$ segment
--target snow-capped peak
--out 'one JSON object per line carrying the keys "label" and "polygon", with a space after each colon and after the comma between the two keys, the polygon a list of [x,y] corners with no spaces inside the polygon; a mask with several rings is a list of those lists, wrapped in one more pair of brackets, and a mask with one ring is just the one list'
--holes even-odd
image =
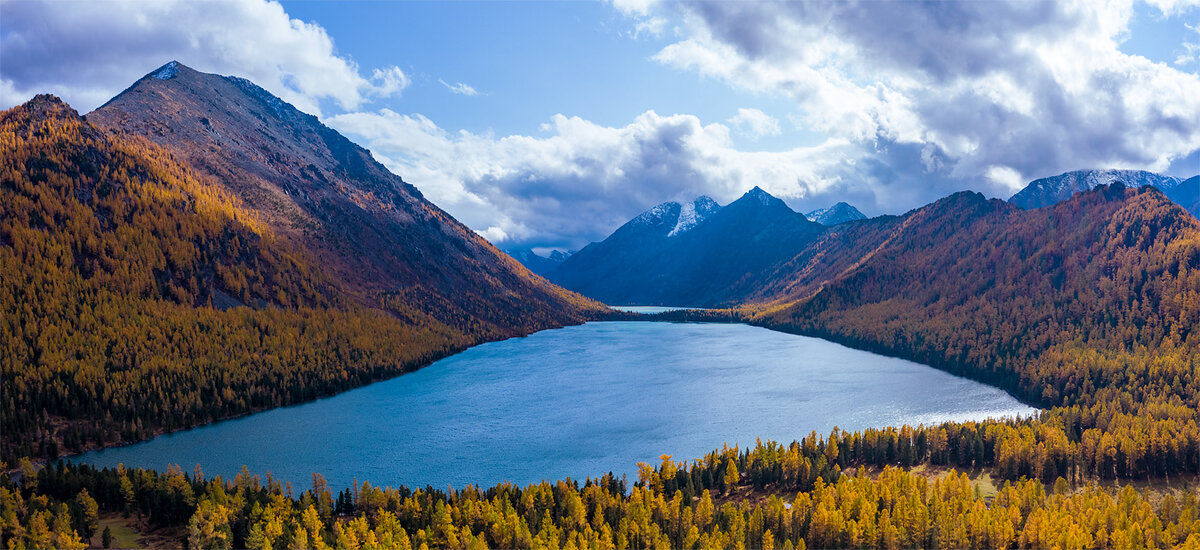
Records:
{"label": "snow-capped peak", "polygon": [[1105,169],[1101,170],[1091,170],[1078,170],[1032,181],[1026,187],[1009,199],[1009,202],[1026,209],[1043,207],[1068,199],[1075,193],[1120,181],[1129,187],[1153,186],[1163,191],[1172,189],[1182,181],[1178,178],[1140,170]]}
{"label": "snow-capped peak", "polygon": [[175,77],[178,73],[178,62],[173,60],[172,60],[151,74],[153,78],[161,80],[168,80]]}
{"label": "snow-capped peak", "polygon": [[819,209],[809,212],[804,216],[809,220],[826,226],[835,225],[849,221],[858,220],[867,218],[863,214],[854,207],[844,202],[839,202],[830,207]]}
{"label": "snow-capped peak", "polygon": [[714,200],[707,196],[702,195],[691,202],[682,205],[677,221],[673,229],[668,233],[667,237],[673,237],[687,231],[706,219],[721,208]]}
{"label": "snow-capped peak", "polygon": [[657,205],[637,216],[633,221],[644,223],[653,223],[663,220],[675,210],[681,208],[681,204],[674,202],[665,202]]}

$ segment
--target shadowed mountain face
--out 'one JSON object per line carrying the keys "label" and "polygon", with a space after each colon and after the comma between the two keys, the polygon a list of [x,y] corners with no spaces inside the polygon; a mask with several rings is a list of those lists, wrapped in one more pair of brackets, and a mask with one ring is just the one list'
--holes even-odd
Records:
{"label": "shadowed mountain face", "polygon": [[1194,215],[1200,217],[1200,197],[1197,192],[1198,185],[1194,178],[1184,181],[1177,178],[1139,170],[1078,170],[1032,181],[1026,187],[1009,199],[1010,203],[1025,209],[1041,208],[1069,199],[1076,193],[1089,190],[1098,186],[1119,182],[1127,187],[1134,188],[1145,186],[1152,186],[1163,192],[1168,198],[1182,206]]}
{"label": "shadowed mountain face", "polygon": [[729,205],[720,207],[707,197],[702,197],[690,204],[664,203],[634,218],[602,242],[589,245],[563,262],[549,277],[565,287],[611,304],[699,306],[728,303],[741,297],[732,293],[732,289],[744,284],[748,278],[770,266],[793,257],[804,245],[823,230],[822,226],[811,222],[778,199],[756,187]]}
{"label": "shadowed mountain face", "polygon": [[88,121],[113,133],[138,135],[167,148],[201,174],[222,183],[275,233],[313,256],[353,293],[368,302],[379,296],[430,311],[452,325],[483,323],[497,335],[515,335],[510,325],[514,316],[533,317],[545,326],[577,321],[597,306],[546,283],[428,201],[414,188],[376,162],[366,150],[245,79],[201,73],[173,61],[142,79],[86,117]]}
{"label": "shadowed mountain face", "polygon": [[1177,185],[1171,188],[1163,190],[1164,194],[1169,198],[1200,219],[1200,175],[1197,175],[1181,182]]}

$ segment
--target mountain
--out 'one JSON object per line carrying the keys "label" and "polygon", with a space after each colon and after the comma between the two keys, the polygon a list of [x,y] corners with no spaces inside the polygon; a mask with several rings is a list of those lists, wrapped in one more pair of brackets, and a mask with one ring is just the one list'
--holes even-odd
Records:
{"label": "mountain", "polygon": [[[885,239],[803,297],[768,309],[754,321],[775,328],[825,336],[858,347],[895,354],[997,383],[1032,401],[1045,405],[1095,405],[1168,396],[1197,407],[1194,367],[1200,345],[1200,231],[1200,222],[1153,187],[1129,188],[1117,183],[1084,191],[1063,202],[1030,211],[971,192],[958,193],[894,220]],[[1113,388],[1132,393],[1122,398]]]}
{"label": "mountain", "polygon": [[202,73],[173,61],[142,78],[86,117],[89,122],[111,133],[144,138],[167,149],[200,174],[218,182],[247,206],[274,234],[310,254],[362,302],[370,304],[380,297],[407,304],[428,304],[417,307],[452,325],[478,326],[495,338],[523,333],[512,326],[513,315],[535,318],[543,328],[577,321],[593,307],[531,275],[528,270],[424,198],[418,190],[377,163],[368,151],[246,79]]}
{"label": "mountain", "polygon": [[[1026,209],[1042,208],[1068,199],[1076,193],[1119,181],[1128,187],[1154,186],[1171,197],[1170,191],[1182,182],[1177,178],[1139,170],[1109,170],[1080,170],[1067,172],[1060,175],[1034,180],[1008,200],[1011,204]],[[1197,210],[1184,205],[1186,209],[1197,215]]]}
{"label": "mountain", "polygon": [[629,304],[699,306],[727,303],[736,298],[729,292],[738,282],[768,266],[791,257],[808,241],[824,229],[791,209],[781,201],[757,187],[723,208],[707,197],[701,197],[686,206],[671,202],[660,204],[632,219],[603,241],[591,244],[569,258],[548,275],[551,280],[567,288],[610,304]]}
{"label": "mountain", "polygon": [[572,254],[572,252],[564,252],[556,250],[552,251],[549,256],[542,256],[533,252],[533,250],[528,248],[506,249],[506,253],[511,256],[531,271],[536,274],[543,276],[552,271],[556,268]]}
{"label": "mountain", "polygon": [[808,219],[825,226],[832,226],[851,221],[866,219],[867,217],[850,204],[843,202],[839,202],[829,208],[818,209],[805,214]]}
{"label": "mountain", "polygon": [[1200,175],[1197,175],[1181,182],[1177,185],[1167,189],[1163,189],[1164,194],[1170,199],[1190,212],[1196,217],[1200,218]]}
{"label": "mountain", "polygon": [[53,96],[41,96],[0,114],[0,342],[0,421],[0,449],[6,462],[19,456],[52,457],[66,451],[131,441],[257,410],[306,401],[408,371],[474,344],[608,315],[604,306],[549,284],[454,220],[344,137],[243,79],[204,74],[173,62],[143,78],[86,119]]}

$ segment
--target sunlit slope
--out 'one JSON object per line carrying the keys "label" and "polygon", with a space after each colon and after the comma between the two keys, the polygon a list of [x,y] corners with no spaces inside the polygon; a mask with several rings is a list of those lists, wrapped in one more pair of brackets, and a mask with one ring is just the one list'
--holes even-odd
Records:
{"label": "sunlit slope", "polygon": [[1027,211],[971,193],[959,193],[907,215],[874,251],[826,283],[812,296],[771,309],[756,318],[763,323],[785,329],[826,334],[864,347],[885,350],[1001,382],[1043,405],[1086,404],[1130,398],[1139,401],[1163,399],[1196,406],[1200,315],[1200,222],[1152,188],[1131,189],[1105,185],[1053,206]]}
{"label": "sunlit slope", "polygon": [[[448,256],[441,261],[450,275],[430,274],[430,282],[442,292],[420,291],[420,285],[369,293],[324,262],[325,253],[303,247],[303,242],[279,234],[269,217],[216,180],[182,163],[168,150],[136,135],[101,132],[52,95],[39,97],[0,115],[0,277],[3,455],[11,465],[19,455],[48,456],[89,446],[142,439],[152,434],[264,408],[303,401],[397,374],[480,341],[579,321],[600,306],[549,285],[503,257],[490,266],[467,258],[475,272]],[[490,244],[446,238],[447,247],[492,253]],[[459,226],[436,211],[433,220],[453,235]],[[441,287],[447,278],[468,286]]]}

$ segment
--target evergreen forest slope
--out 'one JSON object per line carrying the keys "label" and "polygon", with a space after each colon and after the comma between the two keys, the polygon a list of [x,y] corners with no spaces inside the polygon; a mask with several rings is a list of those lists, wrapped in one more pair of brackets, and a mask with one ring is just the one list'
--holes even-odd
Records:
{"label": "evergreen forest slope", "polygon": [[[410,216],[425,216],[394,238],[444,245],[441,262],[450,274],[428,273],[432,291],[419,283],[371,293],[329,267],[300,241],[279,234],[269,212],[248,207],[236,191],[182,162],[170,151],[135,134],[102,132],[53,96],[40,96],[0,115],[0,320],[3,330],[0,340],[0,408],[4,460],[12,464],[18,456],[50,457],[95,446],[143,439],[161,431],[188,427],[260,409],[305,401],[400,373],[482,341],[578,322],[604,311],[598,304],[553,287],[422,201],[409,204]],[[428,268],[394,259],[397,273]]]}

